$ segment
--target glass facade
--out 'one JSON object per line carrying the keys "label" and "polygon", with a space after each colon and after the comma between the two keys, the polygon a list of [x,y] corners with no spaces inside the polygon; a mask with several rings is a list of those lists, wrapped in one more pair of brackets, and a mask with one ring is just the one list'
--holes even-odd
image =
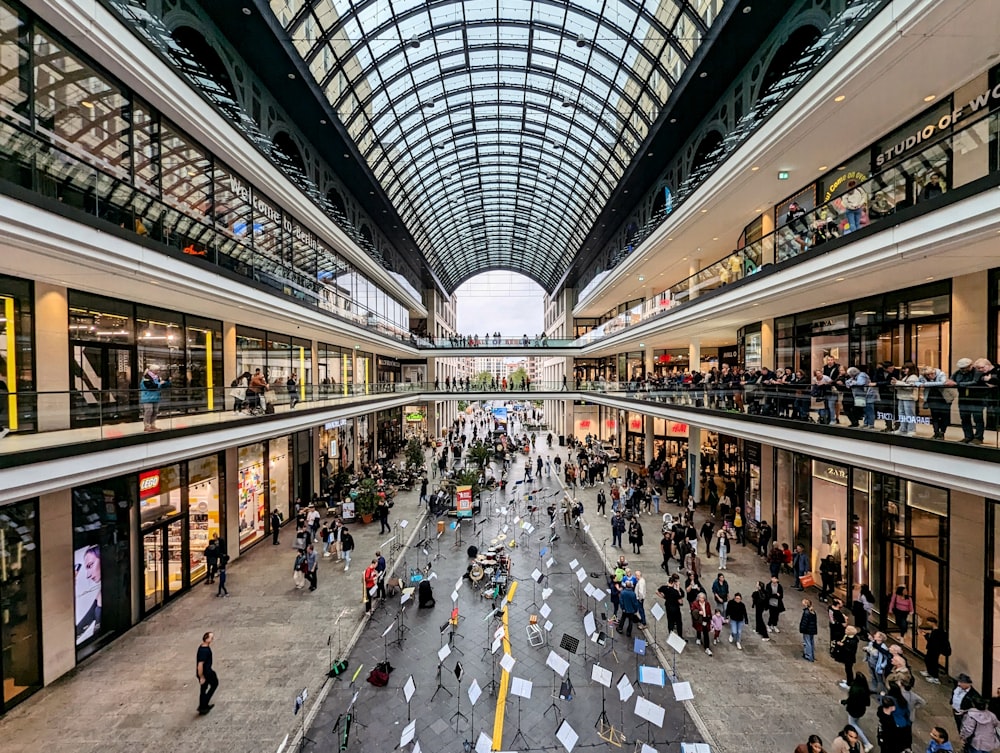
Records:
{"label": "glass facade", "polygon": [[[5,69],[18,71],[18,75],[5,75],[0,86],[0,176],[143,236],[173,246],[196,262],[217,264],[287,296],[397,338],[408,334],[408,308],[381,290],[277,204],[116,80],[102,72],[74,47],[14,3],[2,0],[0,6],[0,51]],[[404,264],[393,277],[414,294],[420,278]],[[359,243],[374,251],[371,241],[354,232]],[[339,222],[331,206],[323,208],[334,222]]]}
{"label": "glass facade", "polygon": [[224,409],[224,401],[220,385],[222,372],[222,338],[220,322],[71,290],[69,294],[70,382],[73,427],[109,422],[137,420],[139,408],[137,390],[144,370],[153,365],[159,366],[161,377],[170,380],[170,387],[162,390],[160,415]]}
{"label": "glass facade", "polygon": [[0,508],[0,679],[3,683],[3,691],[0,697],[0,712],[5,711],[41,687],[42,683],[41,654],[40,574],[38,540],[39,533],[37,500],[29,500]]}
{"label": "glass facade", "polygon": [[264,537],[267,525],[268,509],[268,488],[265,473],[265,443],[261,442],[238,448],[238,487],[239,541],[241,551],[260,540]]}
{"label": "glass facade", "polygon": [[[894,476],[842,465],[784,450],[775,450],[775,541],[801,545],[808,555],[816,583],[821,584],[820,563],[830,557],[835,564],[832,591],[849,603],[856,597],[860,584],[868,585],[876,597],[873,621],[882,629],[899,636],[899,640],[918,653],[925,647],[917,628],[933,615],[946,630],[948,618],[947,587],[949,491]],[[889,607],[892,595],[902,588],[913,598],[914,612],[903,625]]]}

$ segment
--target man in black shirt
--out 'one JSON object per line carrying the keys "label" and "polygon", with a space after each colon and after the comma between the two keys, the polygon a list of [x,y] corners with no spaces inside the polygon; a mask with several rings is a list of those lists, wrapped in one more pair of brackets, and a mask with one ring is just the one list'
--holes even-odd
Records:
{"label": "man in black shirt", "polygon": [[214,639],[214,633],[206,632],[197,651],[196,664],[196,673],[200,686],[200,694],[198,712],[202,715],[209,713],[214,706],[210,702],[219,684],[218,676],[212,668],[213,660],[211,645]]}

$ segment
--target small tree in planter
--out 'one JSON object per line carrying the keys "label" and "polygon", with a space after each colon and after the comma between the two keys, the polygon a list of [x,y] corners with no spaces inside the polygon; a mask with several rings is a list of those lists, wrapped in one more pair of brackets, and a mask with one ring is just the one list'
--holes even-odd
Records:
{"label": "small tree in planter", "polygon": [[424,449],[419,439],[413,438],[407,442],[405,449],[405,457],[408,468],[424,471],[426,459],[425,461]]}
{"label": "small tree in planter", "polygon": [[379,490],[375,479],[369,478],[365,478],[360,481],[355,499],[356,511],[356,515],[360,517],[363,523],[370,523],[373,519],[378,500]]}
{"label": "small tree in planter", "polygon": [[481,471],[485,469],[493,453],[492,447],[488,444],[482,441],[476,441],[469,445],[466,451],[467,460]]}

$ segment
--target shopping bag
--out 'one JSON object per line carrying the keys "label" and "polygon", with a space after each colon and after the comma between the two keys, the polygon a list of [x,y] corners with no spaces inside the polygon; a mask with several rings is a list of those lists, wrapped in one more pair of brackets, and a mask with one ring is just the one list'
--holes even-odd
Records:
{"label": "shopping bag", "polygon": [[799,577],[799,582],[803,588],[807,588],[815,586],[815,580],[811,572],[808,572]]}

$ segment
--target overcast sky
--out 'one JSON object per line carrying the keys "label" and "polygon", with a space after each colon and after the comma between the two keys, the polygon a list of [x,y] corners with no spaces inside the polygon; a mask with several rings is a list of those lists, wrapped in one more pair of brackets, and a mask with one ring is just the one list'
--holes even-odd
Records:
{"label": "overcast sky", "polygon": [[481,335],[498,331],[505,336],[535,335],[543,331],[545,293],[540,286],[522,275],[505,271],[492,271],[475,276],[457,289],[457,327],[460,334]]}

